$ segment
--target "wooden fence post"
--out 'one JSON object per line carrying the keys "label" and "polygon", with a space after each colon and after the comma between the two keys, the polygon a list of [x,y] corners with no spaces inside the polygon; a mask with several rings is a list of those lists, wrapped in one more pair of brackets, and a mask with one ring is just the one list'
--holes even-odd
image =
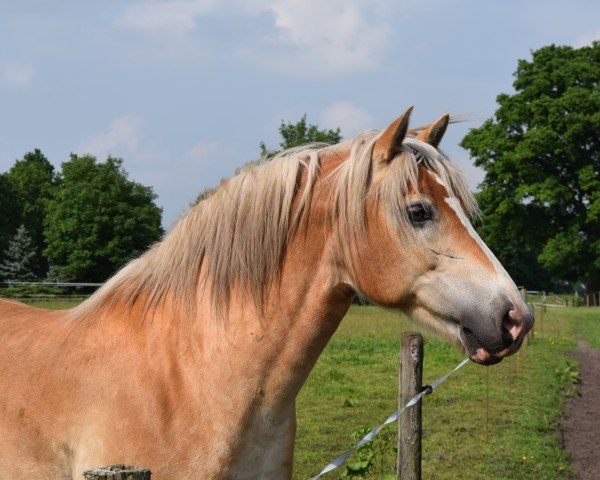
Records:
{"label": "wooden fence post", "polygon": [[[422,447],[421,441],[422,431],[422,403],[418,402],[417,404],[406,409],[400,416],[398,422],[398,443],[397,472],[399,480],[421,480],[421,469]],[[405,405],[412,397],[420,392],[422,388],[423,358],[423,339],[420,333],[414,332],[403,332],[401,338],[400,366],[399,379],[399,408]]]}
{"label": "wooden fence post", "polygon": [[151,480],[151,474],[150,470],[137,467],[127,466],[121,464],[104,467],[94,468],[87,470],[83,473],[85,480]]}
{"label": "wooden fence post", "polygon": [[[527,335],[528,339],[528,343],[534,340],[535,334],[535,306],[531,302],[528,306],[530,310],[534,317],[534,323]],[[540,311],[542,310],[540,307]],[[543,314],[544,313],[540,314],[543,315]]]}
{"label": "wooden fence post", "polygon": [[526,305],[527,303],[527,289],[525,288],[521,288],[520,290],[521,296]]}
{"label": "wooden fence post", "polygon": [[540,309],[540,317],[538,321],[539,323],[541,335],[543,338],[544,334],[544,318],[546,310],[546,305],[544,302],[543,306],[544,307]]}
{"label": "wooden fence post", "polygon": [[542,291],[542,296],[541,301],[543,312],[546,312],[547,296],[545,290],[543,293]]}

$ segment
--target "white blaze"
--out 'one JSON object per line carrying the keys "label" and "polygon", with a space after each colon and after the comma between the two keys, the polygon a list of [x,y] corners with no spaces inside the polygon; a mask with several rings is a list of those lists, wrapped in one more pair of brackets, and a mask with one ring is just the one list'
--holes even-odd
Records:
{"label": "white blaze", "polygon": [[446,197],[445,201],[453,210],[469,234],[475,241],[488,258],[499,276],[505,276],[510,279],[510,277],[502,265],[476,232],[468,218],[466,216],[457,198],[450,197]]}
{"label": "white blaze", "polygon": [[[469,234],[485,254],[494,268],[498,276],[504,278],[516,291],[517,288],[509,274],[506,271],[502,265],[476,232],[467,216],[466,216],[458,199],[454,197],[445,197],[445,201],[455,213]],[[450,190],[447,185],[433,172],[429,171],[438,184],[442,185],[448,193]]]}

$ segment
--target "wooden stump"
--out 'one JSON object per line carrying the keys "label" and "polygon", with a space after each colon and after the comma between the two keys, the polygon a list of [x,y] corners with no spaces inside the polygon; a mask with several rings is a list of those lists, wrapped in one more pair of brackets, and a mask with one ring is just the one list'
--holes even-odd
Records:
{"label": "wooden stump", "polygon": [[151,480],[151,474],[150,470],[142,468],[122,465],[121,464],[104,467],[94,468],[85,471],[83,475],[86,480]]}

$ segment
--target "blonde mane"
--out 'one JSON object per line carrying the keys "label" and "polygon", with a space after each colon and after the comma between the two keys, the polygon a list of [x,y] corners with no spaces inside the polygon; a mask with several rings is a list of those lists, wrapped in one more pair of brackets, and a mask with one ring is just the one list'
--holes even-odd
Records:
{"label": "blonde mane", "polygon": [[[89,318],[106,307],[123,301],[130,306],[140,302],[145,312],[151,312],[168,300],[172,307],[186,316],[194,314],[199,290],[207,291],[217,316],[226,316],[233,287],[248,295],[260,310],[264,307],[267,292],[278,278],[288,243],[305,217],[317,181],[323,177],[320,163],[325,154],[349,152],[348,158],[331,174],[330,188],[334,207],[331,218],[334,233],[338,239],[340,253],[350,266],[354,265],[356,240],[365,232],[366,202],[367,194],[377,178],[371,159],[373,145],[382,132],[373,131],[360,134],[355,139],[333,146],[310,146],[284,151],[271,160],[255,162],[230,180],[224,182],[190,210],[174,227],[170,234],[142,256],[127,265],[86,301],[71,311],[70,319]],[[461,173],[447,157],[431,146],[415,138],[415,130],[403,142],[404,150],[394,159],[378,181],[376,193],[378,201],[393,224],[398,224],[399,233],[408,231],[409,221],[406,214],[406,194],[409,188],[417,189],[418,165],[422,164],[448,186],[451,194],[457,196],[472,215],[477,212],[476,203]]]}

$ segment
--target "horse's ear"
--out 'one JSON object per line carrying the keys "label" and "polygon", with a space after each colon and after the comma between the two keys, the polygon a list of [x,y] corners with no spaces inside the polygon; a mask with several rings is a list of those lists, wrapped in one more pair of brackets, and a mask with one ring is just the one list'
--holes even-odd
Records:
{"label": "horse's ear", "polygon": [[434,147],[437,148],[441,142],[442,138],[446,131],[450,119],[449,114],[446,113],[434,122],[428,127],[417,134],[416,138],[428,143]]}
{"label": "horse's ear", "polygon": [[396,155],[402,151],[402,143],[408,130],[409,118],[413,108],[413,105],[407,109],[407,111],[390,124],[375,143],[373,147],[373,158],[382,162],[389,163]]}

